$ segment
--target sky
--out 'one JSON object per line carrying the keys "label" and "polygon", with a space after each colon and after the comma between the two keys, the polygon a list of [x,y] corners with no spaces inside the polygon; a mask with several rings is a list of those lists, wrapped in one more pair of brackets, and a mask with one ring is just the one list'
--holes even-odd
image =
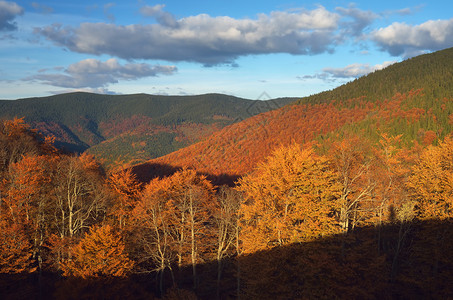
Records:
{"label": "sky", "polygon": [[259,0],[148,1],[142,0],[114,1],[81,0],[75,1],[50,0],[24,1],[0,1],[0,99],[13,99],[45,96],[76,91],[83,91],[107,94],[129,94],[140,93],[170,95],[190,95],[212,93],[221,93],[249,99],[288,97],[302,97],[328,90],[374,71],[417,55],[453,47],[453,0],[371,1],[360,0],[353,2],[338,0],[316,2],[284,0]]}

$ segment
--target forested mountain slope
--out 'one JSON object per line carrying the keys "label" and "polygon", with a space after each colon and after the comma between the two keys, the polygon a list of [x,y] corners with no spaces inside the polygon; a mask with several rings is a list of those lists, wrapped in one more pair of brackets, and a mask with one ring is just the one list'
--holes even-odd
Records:
{"label": "forested mountain slope", "polygon": [[427,98],[436,99],[441,99],[445,97],[451,97],[453,89],[453,48],[443,50],[411,58],[400,63],[393,64],[382,70],[376,71],[332,90],[324,92],[300,99],[298,103],[320,103],[329,102],[333,100],[345,100],[365,96],[366,100],[371,102],[390,98],[397,93],[406,93],[413,89],[422,89]]}
{"label": "forested mountain slope", "polygon": [[[292,105],[258,115],[213,134],[208,140],[158,160],[132,168],[105,170],[90,154],[68,155],[55,149],[51,138],[42,136],[21,119],[0,121],[0,293],[3,299],[61,298],[88,299],[121,298],[144,299],[451,299],[453,294],[453,164],[453,96],[441,87],[442,99],[430,96],[436,90],[422,85],[381,98],[364,96],[321,103]],[[160,169],[168,173],[147,183],[140,182],[133,170],[150,168]],[[240,174],[234,187],[221,186],[200,172],[231,179]],[[439,86],[449,86],[452,78],[441,78]],[[285,142],[270,155],[265,151]],[[130,125],[147,123],[138,118]]]}
{"label": "forested mountain slope", "polygon": [[287,145],[293,141],[300,144],[316,141],[321,142],[346,134],[359,135],[376,142],[381,134],[397,135],[402,134],[402,141],[407,145],[436,143],[437,138],[442,138],[453,130],[453,48],[413,58],[373,73],[333,90],[301,99],[298,103],[258,115],[239,123],[233,124],[214,134],[206,140],[136,167],[137,172],[142,175],[153,171],[146,169],[160,164],[173,167],[191,166],[203,173],[214,175],[242,175],[248,172],[280,145]]}
{"label": "forested mountain slope", "polygon": [[102,95],[78,92],[47,97],[0,101],[0,119],[8,119],[25,117],[25,121],[45,134],[55,135],[58,145],[72,151],[83,151],[97,145],[91,152],[98,158],[110,162],[121,160],[128,162],[143,161],[166,154],[195,142],[227,125],[247,118],[256,114],[280,107],[297,99],[276,99],[271,102],[248,100],[221,94],[210,94],[195,96],[167,96],[140,94],[130,95]]}

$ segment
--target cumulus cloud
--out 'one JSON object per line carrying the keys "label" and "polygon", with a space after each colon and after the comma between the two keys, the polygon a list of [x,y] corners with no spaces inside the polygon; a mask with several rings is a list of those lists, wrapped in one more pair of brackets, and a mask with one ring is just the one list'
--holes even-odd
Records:
{"label": "cumulus cloud", "polygon": [[0,1],[0,31],[10,31],[15,30],[17,29],[17,25],[14,21],[14,19],[18,16],[23,14],[24,13],[24,9],[14,2]]}
{"label": "cumulus cloud", "polygon": [[[365,39],[374,41],[382,51],[387,51],[392,55],[405,58],[430,51],[434,51],[453,46],[453,19],[429,21],[419,25],[408,25],[404,23],[398,23],[370,32],[370,26],[377,18],[381,18],[387,14],[411,14],[415,8],[405,8],[397,11],[387,12],[379,15],[371,11],[362,10],[352,5],[345,7],[338,7],[332,12],[321,6],[311,10],[274,11],[268,14],[259,14],[254,18],[237,19],[226,16],[213,17],[206,14],[177,18],[165,10],[165,5],[159,4],[152,6],[145,5],[139,9],[142,16],[155,19],[153,24],[140,24],[122,25],[103,23],[83,23],[78,26],[65,26],[58,24],[35,28],[35,34],[71,51],[99,55],[105,54],[128,60],[141,59],[165,60],[174,62],[183,61],[202,63],[206,66],[225,64],[237,67],[236,61],[240,56],[280,53],[286,53],[296,55],[312,55],[324,53],[332,53],[337,45],[351,40],[356,43],[362,43]],[[107,4],[106,9],[113,5]]]}
{"label": "cumulus cloud", "polygon": [[387,27],[378,29],[372,33],[372,38],[382,50],[387,51],[394,56],[402,56],[406,58],[426,52],[431,51],[435,51],[453,46],[453,18],[448,20],[431,20],[419,25],[410,25],[403,23],[394,23]]}
{"label": "cumulus cloud", "polygon": [[71,65],[62,72],[49,74],[46,70],[41,70],[41,73],[24,79],[30,81],[36,81],[55,86],[67,88],[88,88],[95,89],[104,87],[109,84],[116,83],[120,80],[135,80],[141,78],[162,75],[170,75],[177,71],[175,66],[163,66],[159,65],[153,66],[146,64],[131,63],[122,65],[115,59],[110,59],[104,62],[94,59],[86,59]]}
{"label": "cumulus cloud", "polygon": [[170,61],[189,61],[202,63],[208,65],[231,63],[240,56],[258,54],[281,53],[314,55],[320,53],[333,51],[333,46],[340,42],[338,28],[341,17],[338,13],[329,11],[321,6],[312,10],[302,10],[295,12],[284,12],[278,11],[267,14],[259,14],[256,19],[236,19],[226,16],[214,17],[204,14],[177,19],[163,11],[163,5],[151,6],[145,6],[140,10],[143,15],[155,18],[158,23],[141,25],[137,24],[125,26],[102,23],[83,23],[76,27],[65,27],[58,24],[34,29],[35,33],[46,38],[51,41],[72,51],[99,55],[106,54],[126,59],[158,59]]}

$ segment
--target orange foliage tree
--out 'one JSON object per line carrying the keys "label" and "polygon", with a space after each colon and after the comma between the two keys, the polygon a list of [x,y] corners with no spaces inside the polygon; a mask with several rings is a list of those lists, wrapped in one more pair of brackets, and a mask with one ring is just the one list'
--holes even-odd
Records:
{"label": "orange foliage tree", "polygon": [[399,147],[402,135],[394,136],[389,136],[386,134],[382,134],[378,146],[374,149],[376,162],[373,174],[374,181],[378,182],[374,192],[375,200],[372,204],[374,213],[370,221],[380,225],[385,221],[392,221],[393,216],[391,216],[392,208],[398,208],[403,205],[406,198],[405,179],[409,173],[408,163],[412,160],[411,154]]}
{"label": "orange foliage tree", "polygon": [[339,220],[344,232],[354,229],[362,221],[375,209],[369,207],[369,203],[373,201],[373,197],[374,191],[378,183],[374,176],[376,169],[376,158],[373,154],[370,147],[365,140],[356,136],[346,137],[340,141],[334,142],[328,145],[329,150],[328,156],[337,175],[337,182],[340,186],[340,203]]}
{"label": "orange foliage tree", "polygon": [[[174,262],[175,252],[173,249],[171,231],[170,227],[171,223],[169,216],[170,212],[167,207],[166,203],[168,188],[168,180],[161,180],[157,178],[148,183],[133,211],[135,227],[133,229],[135,236],[135,244],[138,249],[137,262],[140,263],[141,272],[147,272],[156,271],[159,277],[159,284],[160,292],[163,293],[163,287],[164,273],[167,268],[172,272],[171,264]],[[149,259],[151,262],[151,267],[149,264]]]}
{"label": "orange foliage tree", "polygon": [[49,183],[48,170],[46,166],[46,158],[39,156],[27,156],[22,158],[19,162],[13,163],[9,166],[4,183],[7,192],[4,198],[4,203],[8,208],[9,214],[12,222],[28,225],[32,225],[34,216],[39,208],[40,199],[46,196],[46,187]]}
{"label": "orange foliage tree", "polygon": [[0,273],[11,273],[34,272],[36,269],[34,261],[32,258],[33,252],[33,246],[27,236],[23,227],[17,224],[8,224],[4,218],[0,218]]}
{"label": "orange foliage tree", "polygon": [[65,276],[72,276],[86,278],[115,276],[113,277],[122,277],[127,276],[135,263],[129,259],[125,250],[125,245],[120,236],[114,232],[114,229],[109,225],[98,227],[92,227],[82,240],[73,249],[72,254],[72,258],[62,263],[61,268]]}
{"label": "orange foliage tree", "polygon": [[453,138],[448,137],[437,146],[430,146],[424,150],[419,159],[412,169],[412,175],[410,176],[407,184],[413,199],[416,200],[419,214],[421,218],[436,218],[445,219],[453,216]]}
{"label": "orange foliage tree", "polygon": [[[193,270],[194,284],[196,286],[196,266],[203,244],[201,240],[207,238],[208,231],[205,225],[210,218],[211,212],[213,193],[213,185],[203,176],[197,174],[195,170],[189,169],[182,169],[171,176],[160,180],[158,179],[152,181],[145,187],[145,191],[137,207],[138,211],[134,213],[138,216],[144,215],[149,217],[146,227],[154,231],[154,239],[167,238],[167,234],[170,234],[172,249],[176,255],[177,263],[180,268],[185,262],[190,261]],[[158,251],[163,249],[164,244],[162,244],[165,240],[154,240],[154,244]],[[159,260],[163,258],[161,253]],[[163,268],[160,264],[159,268]]]}
{"label": "orange foliage tree", "polygon": [[130,217],[132,211],[136,204],[141,187],[141,185],[138,181],[135,174],[132,173],[132,169],[125,169],[115,172],[110,173],[108,177],[107,182],[112,191],[111,199],[113,202],[110,207],[110,213],[118,223],[118,227],[122,229],[127,225],[127,221]]}
{"label": "orange foliage tree", "polygon": [[444,294],[450,294],[449,285],[443,282],[449,282],[451,275],[447,275],[453,264],[452,254],[453,236],[452,224],[453,210],[453,138],[449,136],[437,146],[430,145],[424,150],[412,168],[412,173],[407,182],[410,197],[413,201],[418,218],[424,220],[426,225],[417,231],[418,242],[411,246],[415,254],[414,257],[417,261],[414,265],[420,266],[420,277],[425,289],[433,291],[429,295]]}
{"label": "orange foliage tree", "polygon": [[169,187],[167,197],[167,203],[168,211],[172,213],[169,216],[172,223],[173,236],[177,246],[178,265],[181,266],[184,254],[187,250],[190,255],[190,261],[193,270],[194,286],[196,286],[197,276],[196,271],[196,267],[202,244],[201,240],[207,236],[207,229],[205,223],[209,220],[212,209],[213,185],[207,180],[205,176],[199,175],[192,169],[183,169],[169,177]]}
{"label": "orange foliage tree", "polygon": [[30,129],[29,125],[25,123],[23,118],[15,118],[12,120],[6,120],[0,123],[0,143],[1,147],[0,152],[0,167],[6,168],[10,164],[19,161],[24,154],[37,155],[40,151],[38,144],[37,133]]}
{"label": "orange foliage tree", "polygon": [[282,147],[277,150],[251,174],[240,179],[238,189],[244,192],[245,201],[239,211],[241,222],[241,238],[244,252],[250,252],[290,243],[310,240],[328,234],[338,232],[333,212],[338,209],[339,186],[335,183],[337,175],[331,170],[325,158],[316,156],[311,149],[302,149],[297,143],[287,147]]}
{"label": "orange foliage tree", "polygon": [[1,235],[0,240],[1,272],[30,272],[36,270],[36,265],[41,269],[42,258],[41,253],[44,240],[46,236],[49,222],[48,211],[50,201],[49,192],[50,184],[49,174],[51,157],[42,154],[56,154],[51,138],[44,138],[24,122],[24,118],[0,121],[0,219]]}
{"label": "orange foliage tree", "polygon": [[50,182],[51,166],[53,160],[51,156],[25,156],[19,161],[10,165],[8,171],[5,181],[7,190],[3,203],[7,208],[7,215],[2,216],[11,224],[15,224],[22,228],[28,239],[33,243],[33,257],[38,263],[39,269],[41,269],[42,258],[41,253],[43,249],[43,245],[49,231],[51,222],[50,212],[53,200],[49,197],[51,186]]}
{"label": "orange foliage tree", "polygon": [[31,129],[29,125],[25,122],[23,118],[15,118],[12,120],[8,120],[0,121],[0,172],[5,170],[9,165],[22,159],[22,157],[27,155],[30,156],[43,154],[56,153],[56,150],[53,145],[54,137],[44,137],[35,130]]}

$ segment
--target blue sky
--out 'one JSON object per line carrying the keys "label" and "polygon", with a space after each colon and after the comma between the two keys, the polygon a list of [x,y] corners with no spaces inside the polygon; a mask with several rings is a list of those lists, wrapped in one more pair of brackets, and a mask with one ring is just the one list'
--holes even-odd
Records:
{"label": "blue sky", "polygon": [[38,1],[0,1],[0,99],[13,99],[40,96],[76,91],[116,94],[147,93],[152,94],[187,95],[210,93],[223,93],[255,100],[265,93],[271,97],[301,97],[330,89],[373,71],[416,55],[453,47],[453,1],[348,1],[336,0],[319,2],[270,0],[166,1],[131,0],[127,1]]}

